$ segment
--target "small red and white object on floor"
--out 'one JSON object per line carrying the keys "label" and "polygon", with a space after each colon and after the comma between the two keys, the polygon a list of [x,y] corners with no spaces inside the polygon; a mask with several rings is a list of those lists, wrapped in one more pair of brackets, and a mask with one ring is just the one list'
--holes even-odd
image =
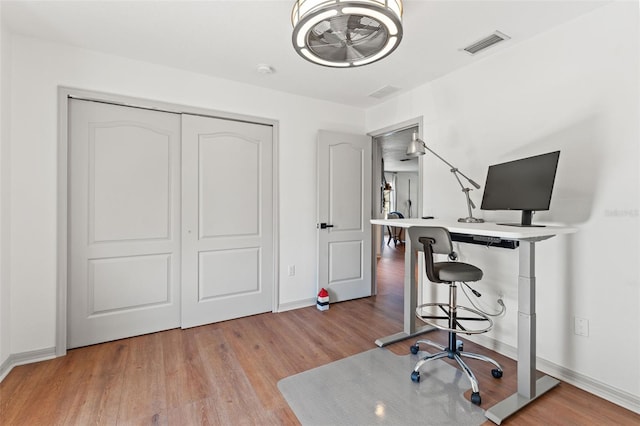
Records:
{"label": "small red and white object on floor", "polygon": [[326,289],[322,288],[318,294],[317,301],[317,309],[323,311],[325,311],[329,309],[329,295]]}

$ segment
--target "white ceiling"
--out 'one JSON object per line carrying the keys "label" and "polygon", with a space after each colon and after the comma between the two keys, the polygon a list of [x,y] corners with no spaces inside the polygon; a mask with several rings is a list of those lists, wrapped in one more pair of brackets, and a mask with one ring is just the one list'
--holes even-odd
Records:
{"label": "white ceiling", "polygon": [[[404,37],[398,49],[382,61],[363,67],[351,69],[332,69],[311,64],[299,57],[291,46],[291,24],[290,17],[293,1],[177,1],[20,1],[0,0],[2,21],[12,32],[135,59],[310,97],[366,108],[504,49],[517,48],[518,43],[607,3],[607,1],[575,0],[532,1],[518,0],[485,1],[431,0],[404,0]],[[459,49],[492,34],[497,29],[513,38],[472,57]],[[368,95],[386,86],[396,86],[401,90],[381,100]],[[257,72],[257,64],[268,64],[276,71],[266,76]]]}
{"label": "white ceiling", "polygon": [[409,172],[418,173],[419,167],[419,157],[407,157],[406,152],[409,143],[412,139],[413,132],[418,132],[418,127],[413,127],[402,130],[389,134],[381,136],[376,138],[376,142],[381,146],[381,153],[384,163],[384,170],[390,172]]}

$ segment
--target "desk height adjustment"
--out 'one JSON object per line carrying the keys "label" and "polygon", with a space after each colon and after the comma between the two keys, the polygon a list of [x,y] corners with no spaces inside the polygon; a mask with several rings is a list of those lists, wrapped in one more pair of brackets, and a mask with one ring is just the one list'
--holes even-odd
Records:
{"label": "desk height adjustment", "polygon": [[476,244],[485,246],[490,247],[494,247],[512,249],[516,249],[519,245],[518,241],[514,240],[509,240],[498,237],[493,236],[477,235],[458,233],[451,233],[451,237],[452,241],[471,244]]}

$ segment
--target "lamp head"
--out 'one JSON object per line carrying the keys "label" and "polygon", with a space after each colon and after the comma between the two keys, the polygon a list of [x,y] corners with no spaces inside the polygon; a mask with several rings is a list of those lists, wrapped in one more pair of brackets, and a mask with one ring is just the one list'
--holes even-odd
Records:
{"label": "lamp head", "polygon": [[426,154],[425,145],[424,141],[418,138],[418,133],[414,131],[412,140],[409,144],[406,153],[407,156],[412,157],[417,157]]}

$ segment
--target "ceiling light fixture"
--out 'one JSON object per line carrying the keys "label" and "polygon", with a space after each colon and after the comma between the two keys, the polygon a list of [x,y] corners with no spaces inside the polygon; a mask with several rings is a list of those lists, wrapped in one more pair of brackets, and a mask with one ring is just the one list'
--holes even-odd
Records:
{"label": "ceiling light fixture", "polygon": [[402,0],[296,0],[292,13],[293,34],[292,41],[296,52],[305,59],[320,65],[339,68],[356,67],[372,63],[386,57],[397,48],[402,38]]}

